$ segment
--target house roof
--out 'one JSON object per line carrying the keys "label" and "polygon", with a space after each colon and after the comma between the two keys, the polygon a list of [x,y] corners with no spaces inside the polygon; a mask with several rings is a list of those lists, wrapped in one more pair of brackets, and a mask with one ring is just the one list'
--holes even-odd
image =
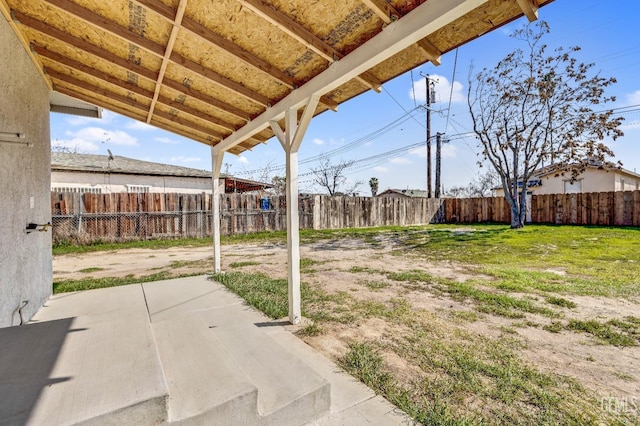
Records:
{"label": "house roof", "polygon": [[224,1],[194,0],[1,0],[0,10],[18,36],[49,87],[58,92],[236,154],[263,143],[274,135],[271,123],[278,122],[284,128],[284,115],[289,108],[302,108],[309,99],[320,99],[312,115],[337,109],[338,105],[368,90],[380,91],[383,83],[428,61],[439,64],[441,55],[523,15],[536,20],[538,8],[553,0],[231,0]]}
{"label": "house roof", "polygon": [[[640,174],[620,167],[616,166],[607,167],[606,165],[602,165],[598,163],[589,163],[586,167],[590,169],[596,169],[607,171],[613,171],[617,173],[625,174],[636,178],[640,178]],[[562,167],[554,164],[555,165],[546,166],[541,168],[534,173],[534,177],[540,178],[551,175],[560,174],[571,166],[566,166]]]}
{"label": "house roof", "polygon": [[387,194],[397,194],[413,198],[424,198],[428,196],[427,190],[407,189],[387,189],[387,190],[377,195],[377,196],[381,196]]}
{"label": "house roof", "polygon": [[207,171],[179,166],[144,161],[121,156],[113,156],[112,159],[107,155],[64,153],[53,152],[51,155],[51,167],[52,171],[73,171],[127,174],[133,174],[173,176],[211,178],[211,172]]}
{"label": "house roof", "polygon": [[[52,152],[51,157],[51,171],[60,171],[121,174],[144,175],[172,176],[211,179],[212,175],[210,171],[144,161],[121,156],[115,156],[111,157],[107,155],[83,154]],[[226,192],[245,191],[251,191],[273,187],[273,185],[221,174],[221,178],[225,178]]]}

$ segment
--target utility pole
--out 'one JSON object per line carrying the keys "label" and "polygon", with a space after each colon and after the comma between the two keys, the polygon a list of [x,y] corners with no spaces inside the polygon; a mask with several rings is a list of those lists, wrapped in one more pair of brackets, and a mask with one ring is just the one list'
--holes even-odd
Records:
{"label": "utility pole", "polygon": [[436,137],[436,159],[435,182],[435,198],[440,198],[441,182],[441,153],[442,139],[443,133],[437,132]]}
{"label": "utility pole", "polygon": [[427,161],[427,198],[433,198],[432,189],[432,173],[431,150],[431,80],[428,74],[425,77],[426,103],[426,139]]}

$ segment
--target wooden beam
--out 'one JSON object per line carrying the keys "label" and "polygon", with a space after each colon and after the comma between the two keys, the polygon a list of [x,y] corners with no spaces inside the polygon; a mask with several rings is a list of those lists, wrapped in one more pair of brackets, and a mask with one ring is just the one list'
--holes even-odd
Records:
{"label": "wooden beam", "polygon": [[247,51],[230,41],[191,19],[187,17],[183,21],[183,27],[187,29],[215,46],[247,64],[255,69],[259,70],[268,75],[277,81],[285,85],[289,88],[293,88],[299,85],[294,78],[262,59]]}
{"label": "wooden beam", "polygon": [[[79,38],[69,35],[58,29],[22,13],[15,10],[14,15],[17,21],[26,26],[46,35],[99,58],[118,66],[154,82],[158,80],[158,73],[142,66],[131,62],[99,47]],[[181,83],[164,78],[164,85],[193,98],[197,99],[243,120],[250,120],[250,114],[238,108],[196,91],[188,87]]]}
{"label": "wooden beam", "polygon": [[[103,81],[125,89],[151,100],[154,98],[154,92],[150,90],[145,89],[101,71],[47,49],[41,46],[33,44],[31,48],[39,55],[50,60]],[[159,95],[157,101],[160,103],[206,121],[212,124],[231,131],[237,130],[235,126],[216,117],[211,116],[204,112],[183,104],[163,95]]]}
{"label": "wooden beam", "polygon": [[251,119],[250,114],[240,109],[203,93],[193,89],[173,80],[165,79],[163,84],[167,87],[198,100],[223,111],[235,116],[245,121],[249,121]]}
{"label": "wooden beam", "polygon": [[148,90],[93,68],[73,59],[69,58],[58,53],[36,44],[32,44],[32,50],[40,56],[52,61],[63,65],[74,70],[81,72],[130,91],[150,99],[153,97],[153,91]]}
{"label": "wooden beam", "polygon": [[258,93],[252,91],[241,84],[231,80],[189,59],[182,56],[175,52],[173,52],[171,56],[171,61],[191,71],[200,75],[224,88],[244,97],[246,99],[265,107],[270,106],[272,102],[269,98]]}
{"label": "wooden beam", "polygon": [[538,19],[538,12],[539,6],[537,0],[517,0],[518,5],[519,5],[523,12],[530,22],[532,22]]}
{"label": "wooden beam", "polygon": [[431,62],[436,66],[441,65],[441,60],[442,52],[438,49],[431,43],[425,38],[418,41],[417,44],[425,53]]}
{"label": "wooden beam", "polygon": [[158,73],[141,66],[133,63],[110,52],[74,36],[68,34],[43,22],[17,11],[14,14],[16,18],[21,24],[65,43],[87,53],[131,71],[141,76],[153,81],[157,81]]}
{"label": "wooden beam", "polygon": [[[362,0],[364,4],[368,6],[385,24],[389,24],[399,19],[404,15],[384,0]],[[431,43],[426,38],[417,42],[417,44],[426,54],[431,62],[436,66],[441,65],[441,59],[442,53]]]}
{"label": "wooden beam", "polygon": [[69,0],[43,0],[62,11],[73,15],[85,22],[114,35],[156,55],[162,57],[165,50],[163,46],[133,32],[100,15]]}
{"label": "wooden beam", "polygon": [[[344,57],[344,55],[329,45],[291,18],[275,9],[263,0],[238,0],[243,6],[250,10],[258,16],[266,20],[305,46],[331,63]],[[368,87],[380,93],[382,84],[375,76],[365,71],[362,76],[355,77]]]}
{"label": "wooden beam", "polygon": [[385,24],[389,24],[394,21],[399,19],[402,15],[392,6],[384,0],[362,0],[362,2],[374,12]]}
{"label": "wooden beam", "polygon": [[[144,122],[145,120],[146,113],[142,113],[137,117],[132,113],[110,102],[106,102],[104,98],[92,97],[64,86],[55,85],[55,90],[59,92],[80,100],[99,106],[106,109],[139,121]],[[214,145],[214,141],[191,134],[166,125],[160,122],[152,121],[152,125],[161,129],[210,146]]]}
{"label": "wooden beam", "polygon": [[45,67],[45,72],[55,81],[61,81],[71,85],[110,99],[146,112],[149,108],[147,106],[133,99],[99,87],[83,80],[78,79],[70,75],[65,74],[53,69]]}
{"label": "wooden beam", "polygon": [[[242,61],[246,64],[268,75],[280,83],[286,85],[290,90],[301,85],[291,76],[267,62],[207,28],[189,17],[184,17],[182,23],[182,27],[192,32],[222,50]],[[136,0],[142,5],[159,14],[172,23],[174,22],[173,18],[174,10],[165,5],[159,5],[155,2],[151,0]],[[334,111],[338,110],[338,104],[327,97],[323,97],[320,101],[330,109]],[[371,84],[382,84],[373,80],[372,79]]]}
{"label": "wooden beam", "polygon": [[416,8],[400,20],[390,24],[387,28],[357,48],[344,58],[316,76],[299,89],[294,91],[243,127],[216,145],[215,149],[225,151],[268,127],[271,121],[281,120],[290,108],[301,108],[311,95],[328,93],[356,76],[388,59],[399,52],[479,7],[485,4],[489,0],[429,0]]}
{"label": "wooden beam", "polygon": [[172,28],[162,60],[162,62],[157,81],[156,80],[154,95],[148,113],[146,122],[150,123],[152,117],[154,112],[158,97],[162,88],[162,84],[171,55],[177,38],[187,5],[187,0],[180,0]]}
{"label": "wooden beam", "polygon": [[195,108],[190,107],[163,95],[159,95],[158,102],[164,105],[175,109],[188,114],[192,116],[206,121],[212,124],[223,128],[234,132],[237,128],[231,124],[210,115],[202,111]]}
{"label": "wooden beam", "polygon": [[[129,98],[101,88],[92,84],[49,68],[44,69],[54,81],[57,80],[88,91],[117,102],[142,110],[146,113],[148,110],[148,106]],[[169,120],[184,126],[216,138],[221,139],[224,135],[212,129],[190,121],[178,116],[177,114],[172,114],[162,111],[156,111],[155,116]]]}
{"label": "wooden beam", "polygon": [[[44,0],[66,12],[74,15],[82,20],[116,36],[127,42],[131,43],[163,59],[166,52],[165,47],[150,40],[138,35],[95,13],[76,4],[69,0]],[[250,90],[243,85],[219,74],[193,61],[173,52],[170,56],[169,60],[188,69],[217,84],[242,96],[251,101],[266,107],[270,105],[271,101],[266,97]]]}
{"label": "wooden beam", "polygon": [[0,11],[16,35],[31,60],[42,77],[44,82],[49,89],[52,90],[53,86],[50,80],[43,71],[43,67],[31,50],[29,41],[20,30],[13,17],[13,12],[8,5],[5,0],[0,0]]}

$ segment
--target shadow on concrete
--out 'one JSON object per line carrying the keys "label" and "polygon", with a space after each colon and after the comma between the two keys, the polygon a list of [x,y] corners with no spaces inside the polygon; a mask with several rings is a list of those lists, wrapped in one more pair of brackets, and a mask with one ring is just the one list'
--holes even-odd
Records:
{"label": "shadow on concrete", "polygon": [[72,330],[73,317],[65,319],[5,328],[0,328],[0,425],[23,425],[27,423],[43,389],[61,382],[70,381],[72,377],[50,377],[55,364],[68,333],[82,331],[83,329]]}

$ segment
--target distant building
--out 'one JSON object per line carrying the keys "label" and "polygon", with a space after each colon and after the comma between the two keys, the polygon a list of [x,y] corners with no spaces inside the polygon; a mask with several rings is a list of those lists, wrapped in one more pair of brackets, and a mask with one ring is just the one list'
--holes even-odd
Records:
{"label": "distant building", "polygon": [[425,198],[429,195],[426,190],[409,189],[388,189],[383,192],[376,195],[378,197],[386,197],[407,198]]}
{"label": "distant building", "polygon": [[[212,179],[211,172],[184,167],[143,161],[120,156],[84,154],[58,153],[53,152],[51,156],[51,190],[59,192],[110,193],[134,192],[167,193],[193,193],[212,192]],[[272,187],[272,185],[225,175],[220,175],[224,182],[225,193],[240,193],[261,191]]]}
{"label": "distant building", "polygon": [[[626,191],[634,191],[640,189],[640,174],[621,168],[603,168],[596,165],[590,165],[572,183],[570,172],[562,173],[562,169],[553,166],[549,166],[541,169],[535,173],[528,183],[528,192],[533,195],[555,194],[568,193],[584,193],[603,192]],[[501,197],[505,195],[502,187],[495,188],[496,196]],[[520,187],[523,184],[519,182]]]}

